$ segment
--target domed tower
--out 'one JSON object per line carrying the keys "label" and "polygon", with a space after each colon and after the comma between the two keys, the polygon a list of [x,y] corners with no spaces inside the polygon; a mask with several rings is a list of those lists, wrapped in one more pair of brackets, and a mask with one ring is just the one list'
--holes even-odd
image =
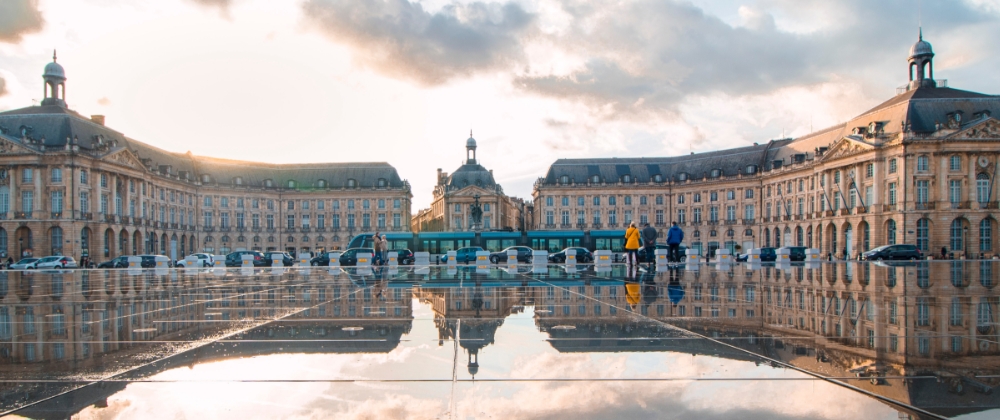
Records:
{"label": "domed tower", "polygon": [[43,75],[44,85],[44,98],[41,104],[45,106],[53,105],[57,106],[66,107],[65,96],[65,83],[66,79],[63,67],[57,63],[57,58],[55,50],[53,53],[53,61],[45,66]]}
{"label": "domed tower", "polygon": [[477,145],[476,141],[472,136],[472,132],[470,129],[470,136],[467,140],[466,149],[467,147],[467,164],[476,164],[476,153]]}
{"label": "domed tower", "polygon": [[911,47],[908,60],[909,66],[909,90],[925,87],[931,88],[936,87],[936,83],[933,78],[933,60],[934,54],[932,50],[931,44],[922,39],[922,28],[918,37],[918,41]]}

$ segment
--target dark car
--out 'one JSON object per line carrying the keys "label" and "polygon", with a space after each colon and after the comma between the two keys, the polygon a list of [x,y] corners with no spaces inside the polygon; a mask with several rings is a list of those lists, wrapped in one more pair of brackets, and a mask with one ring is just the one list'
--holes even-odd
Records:
{"label": "dark car", "polygon": [[[167,256],[146,254],[138,256],[141,258],[140,265],[141,268],[156,268],[156,258],[161,257],[165,258],[167,263],[167,267],[172,267],[172,263]],[[124,267],[128,267],[127,259]]]}
{"label": "dark car", "polygon": [[291,255],[286,252],[270,251],[272,252],[264,252],[264,262],[263,266],[269,267],[272,266],[274,257],[276,256],[280,258],[283,262],[283,266],[288,267],[295,265],[295,259]]}
{"label": "dark car", "polygon": [[224,261],[226,267],[235,267],[242,266],[242,256],[246,254],[253,255],[253,266],[258,267],[265,266],[265,259],[263,253],[256,251],[246,250],[244,251],[236,251],[226,255],[225,262]]}
{"label": "dark car", "polygon": [[[775,262],[777,258],[776,248],[770,247],[760,248],[760,262]],[[736,262],[746,262],[748,258],[749,252],[745,254],[741,254],[736,257]],[[798,261],[804,260],[804,250],[801,258],[803,259]]]}
{"label": "dark car", "polygon": [[489,257],[490,262],[495,264],[503,262],[507,262],[507,250],[517,250],[517,262],[530,263],[532,259],[532,249],[524,246],[512,246],[498,252],[491,253]]}
{"label": "dark car", "polygon": [[394,250],[394,252],[397,252],[397,258],[398,264],[403,265],[411,265],[415,263],[415,258],[414,254],[411,250],[407,249],[400,249],[398,250]]}
{"label": "dark car", "polygon": [[[397,262],[402,265],[414,264],[414,254],[408,249],[394,250],[393,252],[397,252]],[[310,259],[310,265],[315,266],[328,266],[330,262],[329,257],[329,252],[325,252]],[[361,248],[367,252],[371,252],[374,259],[374,251],[370,248]],[[340,261],[342,261],[341,265],[345,265],[343,255],[348,253],[344,251],[341,256]],[[354,258],[354,262],[349,265],[356,265],[356,255],[350,258]]]}
{"label": "dark car", "polygon": [[579,263],[590,263],[594,261],[593,255],[590,251],[582,247],[568,247],[560,251],[548,255],[549,262],[556,263],[565,263],[566,260],[567,250],[571,249],[575,250],[576,260]]}
{"label": "dark car", "polygon": [[[341,266],[353,266],[357,265],[358,261],[358,254],[370,254],[374,259],[374,252],[373,248],[349,248],[341,254],[340,258],[340,262]],[[373,260],[368,262],[373,264]]]}
{"label": "dark car", "polygon": [[899,244],[901,245],[886,245],[875,248],[862,254],[864,260],[916,260],[924,258],[922,252],[914,245]]}
{"label": "dark car", "polygon": [[[475,245],[474,247],[465,247],[461,248],[456,251],[456,263],[467,263],[476,261],[476,253],[484,251],[484,249]],[[441,263],[448,263],[447,254],[441,256]]]}
{"label": "dark car", "polygon": [[102,262],[103,263],[98,264],[97,268],[102,268],[106,269],[111,268],[128,268],[128,262],[127,260],[128,256],[120,256],[111,260]]}
{"label": "dark car", "polygon": [[789,257],[790,261],[797,262],[805,261],[807,247],[793,246],[795,247],[786,247],[789,251]]}
{"label": "dark car", "polygon": [[[638,262],[643,263],[647,262],[646,259],[646,247],[644,246],[638,250]],[[687,247],[683,245],[679,246],[678,254],[681,259],[685,258],[686,254]],[[669,246],[665,244],[658,243],[655,245],[656,249],[661,249],[668,250]],[[654,252],[654,259],[655,257],[655,250]]]}

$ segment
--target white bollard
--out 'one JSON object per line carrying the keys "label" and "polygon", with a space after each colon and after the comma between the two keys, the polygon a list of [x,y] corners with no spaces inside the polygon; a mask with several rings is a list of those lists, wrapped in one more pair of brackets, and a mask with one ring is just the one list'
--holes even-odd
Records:
{"label": "white bollard", "polygon": [[668,265],[669,261],[669,249],[655,249],[654,252],[655,264],[659,266],[664,266]]}
{"label": "white bollard", "polygon": [[701,258],[699,254],[698,255],[698,250],[689,248],[685,250],[685,265],[692,265],[696,266],[700,264],[700,260]]}
{"label": "white bollard", "polygon": [[368,253],[357,253],[357,261],[356,266],[361,267],[371,267],[372,263],[372,254]]}
{"label": "white bollard", "polygon": [[733,262],[733,258],[729,249],[722,248],[716,250],[715,263],[719,265],[728,265]]}
{"label": "white bollard", "polygon": [[283,254],[279,254],[275,253],[276,254],[272,254],[271,259],[272,259],[271,263],[271,267],[283,267],[284,265],[284,261],[282,255]]}
{"label": "white bollard", "polygon": [[242,254],[241,257],[241,267],[253,267],[254,255],[252,254]]}
{"label": "white bollard", "polygon": [[485,251],[476,251],[476,262],[477,270],[484,269],[488,269],[490,265],[489,258],[491,252]]}
{"label": "white bollard", "polygon": [[399,266],[398,265],[398,254],[396,251],[392,251],[387,253],[386,261],[388,266],[393,267]]}
{"label": "white bollard", "polygon": [[340,263],[339,259],[341,254],[338,252],[331,252],[327,254],[329,259],[328,264],[329,267],[340,267]]}
{"label": "white bollard", "polygon": [[310,265],[311,254],[302,252],[304,253],[298,253],[298,265],[301,267],[309,267]]}
{"label": "white bollard", "polygon": [[214,263],[214,268],[219,268],[224,269],[225,267],[225,265],[224,258],[222,259],[216,259]]}
{"label": "white bollard", "polygon": [[453,267],[457,265],[457,251],[451,250],[452,251],[447,251],[446,255],[446,259],[447,259],[446,263],[449,267]]}
{"label": "white bollard", "polygon": [[419,266],[427,266],[430,264],[429,259],[430,261],[430,256],[429,252],[415,252],[414,255],[414,265]]}
{"label": "white bollard", "polygon": [[820,262],[821,258],[819,250],[814,248],[807,248],[805,252],[806,253],[805,258],[805,262]]}
{"label": "white bollard", "polygon": [[516,265],[518,262],[517,256],[518,254],[516,250],[508,250],[507,253],[507,264],[510,265]]}
{"label": "white bollard", "polygon": [[760,263],[761,261],[760,259],[761,249],[757,248],[753,248],[748,250],[746,262],[751,264]]}
{"label": "white bollard", "polygon": [[140,269],[141,267],[141,257],[137,256],[130,256],[127,258],[128,264],[128,268],[133,269]]}
{"label": "white bollard", "polygon": [[594,264],[597,266],[610,266],[612,263],[612,252],[609,250],[598,250],[594,252]]}
{"label": "white bollard", "polygon": [[199,267],[200,263],[200,261],[196,256],[192,255],[188,255],[184,260],[184,264],[186,268],[194,268]]}
{"label": "white bollard", "polygon": [[544,250],[532,250],[532,264],[536,266],[541,265],[547,265],[548,261],[548,251]]}
{"label": "white bollard", "polygon": [[786,247],[781,247],[776,250],[776,259],[775,261],[776,265],[783,265],[791,263],[790,256],[790,249]]}
{"label": "white bollard", "polygon": [[577,262],[576,254],[576,250],[574,249],[567,249],[565,252],[565,259],[564,263],[568,265],[575,265]]}

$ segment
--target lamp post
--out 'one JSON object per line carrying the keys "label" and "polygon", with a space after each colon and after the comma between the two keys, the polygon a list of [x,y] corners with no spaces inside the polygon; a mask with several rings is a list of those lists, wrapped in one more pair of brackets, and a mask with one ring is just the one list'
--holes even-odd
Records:
{"label": "lamp post", "polygon": [[968,226],[966,225],[967,226],[963,226],[963,254],[965,259],[968,259]]}

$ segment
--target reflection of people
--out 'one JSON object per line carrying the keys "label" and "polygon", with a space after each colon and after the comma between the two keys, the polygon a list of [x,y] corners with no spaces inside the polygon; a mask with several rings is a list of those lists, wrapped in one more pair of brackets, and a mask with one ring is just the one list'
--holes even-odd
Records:
{"label": "reflection of people", "polygon": [[679,281],[679,269],[675,268],[670,270],[669,282],[667,288],[667,296],[673,306],[677,306],[684,296],[685,292],[683,286]]}
{"label": "reflection of people", "polygon": [[679,248],[684,236],[682,229],[678,226],[676,222],[672,222],[672,227],[668,230],[666,242],[668,246],[669,258],[673,262],[680,262]]}
{"label": "reflection of people", "polygon": [[636,308],[641,299],[641,290],[640,285],[636,280],[636,270],[631,266],[627,267],[625,282],[626,299],[630,310],[635,311]]}
{"label": "reflection of people", "polygon": [[637,251],[640,246],[640,234],[634,222],[630,222],[625,234],[626,242],[625,248],[627,253],[626,256],[626,261],[630,266],[637,263]]}

